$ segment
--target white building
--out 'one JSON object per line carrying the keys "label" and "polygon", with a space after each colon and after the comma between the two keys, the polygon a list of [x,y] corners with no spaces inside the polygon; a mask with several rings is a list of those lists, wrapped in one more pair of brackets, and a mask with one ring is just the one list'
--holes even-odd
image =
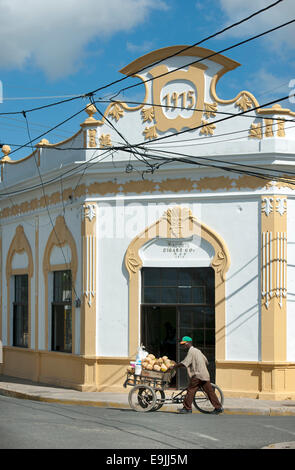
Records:
{"label": "white building", "polygon": [[[294,113],[277,105],[263,109],[251,93],[242,90],[234,99],[225,100],[216,95],[216,85],[221,76],[240,65],[232,60],[203,48],[195,47],[182,52],[183,46],[175,46],[152,52],[136,60],[120,72],[135,75],[145,82],[145,98],[142,104],[111,103],[101,120],[93,106],[87,107],[88,117],[74,137],[53,145],[43,139],[34,153],[19,161],[10,160],[8,145],[2,148],[0,195],[1,251],[1,303],[0,334],[3,344],[3,362],[0,373],[88,391],[92,390],[121,391],[127,365],[141,342],[154,354],[165,354],[177,360],[181,358],[177,340],[184,335],[189,335],[210,360],[211,379],[223,389],[226,396],[243,396],[274,399],[295,398],[295,318],[293,306],[295,291],[294,178],[290,176],[277,181],[271,175],[278,169],[281,176],[294,171],[295,129],[288,121],[294,118]],[[172,161],[148,173],[143,157],[153,165],[164,161],[150,159],[161,156]],[[171,159],[174,158],[196,158],[198,165]],[[141,143],[141,148],[126,153],[126,146]],[[265,179],[252,176],[250,172],[263,172]],[[230,116],[253,109],[247,116]],[[175,386],[182,386],[184,378],[180,375]]]}

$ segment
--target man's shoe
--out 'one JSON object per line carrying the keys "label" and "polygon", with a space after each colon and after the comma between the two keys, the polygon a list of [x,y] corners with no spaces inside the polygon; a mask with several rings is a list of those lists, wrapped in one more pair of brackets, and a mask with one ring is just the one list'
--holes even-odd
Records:
{"label": "man's shoe", "polygon": [[179,414],[180,413],[181,414],[185,414],[192,413],[192,410],[190,410],[185,408],[181,408],[177,410]]}
{"label": "man's shoe", "polygon": [[222,413],[224,411],[223,408],[217,408],[219,409],[214,409],[214,410],[211,414],[217,415]]}

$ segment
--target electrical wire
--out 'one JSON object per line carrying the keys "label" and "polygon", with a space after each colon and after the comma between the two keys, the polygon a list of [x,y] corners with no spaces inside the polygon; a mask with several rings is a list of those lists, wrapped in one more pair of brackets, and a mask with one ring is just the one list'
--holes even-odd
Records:
{"label": "electrical wire", "polygon": [[[276,6],[284,0],[277,0],[277,1],[261,9],[256,11],[250,15],[237,22],[232,24],[213,34],[191,45],[186,47],[179,51],[165,57],[154,63],[158,64],[168,59],[178,55],[183,52],[203,43],[235,27],[272,8]],[[102,86],[92,91],[79,95],[60,101],[31,109],[27,109],[25,112],[27,113],[49,108],[50,107],[69,102],[81,98],[85,98],[93,95],[100,91],[126,80],[131,77],[129,76],[126,76]],[[0,115],[20,114],[24,111],[15,111],[13,112],[0,113]],[[149,66],[147,66],[138,70],[131,75],[132,76],[141,72]],[[283,25],[279,27],[286,26]]]}
{"label": "electrical wire", "polygon": [[[295,185],[295,180],[281,177],[274,175],[268,175],[265,173],[261,173],[240,168],[241,166],[250,167],[250,165],[244,165],[235,163],[231,166],[226,162],[228,166],[216,165],[212,163],[208,163],[200,162],[195,160],[191,160],[192,156],[184,157],[182,153],[180,157],[173,157],[171,158],[157,155],[153,155],[149,153],[145,152],[144,155],[149,158],[158,161],[158,169],[162,164],[166,164],[176,162],[181,162],[186,163],[197,166],[208,167],[228,172],[241,174],[245,174],[249,176],[255,177],[269,181],[271,180],[276,181],[282,182],[290,184]],[[195,157],[195,159],[210,160],[210,159],[203,157]],[[282,173],[278,170],[269,170],[271,171],[278,172]],[[178,153],[172,152],[166,152],[169,153],[176,154]],[[295,177],[295,173],[291,174]]]}
{"label": "electrical wire", "polygon": [[[183,49],[153,63],[153,65],[157,65],[165,60],[172,58],[178,55],[211,39],[245,22],[277,5],[283,0],[279,0],[274,3],[255,12],[249,16],[237,22],[232,24],[225,28],[187,47],[183,48]],[[92,95],[108,87],[126,80],[129,76],[127,76],[112,82],[111,84],[96,89],[91,92]],[[130,76],[133,76],[145,70],[150,67],[150,64],[134,72]],[[213,54],[215,55],[219,53]],[[201,60],[205,60],[205,58]],[[160,77],[155,77],[158,78]]]}
{"label": "electrical wire", "polygon": [[[156,79],[161,78],[191,65],[194,65],[198,63],[211,58],[217,55],[228,51],[245,44],[251,41],[259,38],[265,35],[275,31],[279,29],[294,23],[295,19],[294,19],[275,27],[251,37],[245,40],[239,42],[233,45],[220,50],[202,58],[188,63],[172,70],[168,70],[167,72],[160,74],[155,77],[150,78],[124,88],[118,91],[113,97],[114,99],[118,95],[143,84],[145,84]],[[91,93],[94,94],[95,92]]]}
{"label": "electrical wire", "polygon": [[[189,108],[182,106],[176,106],[160,104],[155,103],[145,102],[143,106],[157,107],[176,110],[183,110],[191,112],[195,111],[200,112],[203,114],[207,114],[206,110],[198,108]],[[240,116],[240,113],[233,113],[222,111],[213,110],[208,112],[214,115],[219,114],[233,116]],[[99,100],[94,103],[114,103],[119,105],[123,102],[114,100]],[[250,118],[265,119],[265,116],[249,115],[243,115],[242,117]],[[129,104],[142,105],[142,102],[132,101],[128,101],[124,100],[124,104]],[[294,122],[294,119],[290,119],[280,118],[280,120],[287,122]]]}
{"label": "electrical wire", "polygon": [[[224,121],[238,117],[255,110],[260,109],[264,107],[272,105],[290,98],[291,97],[295,96],[295,94],[291,94],[283,97],[279,99],[273,100],[264,104],[254,107],[236,114],[233,116],[228,116],[221,119],[210,122],[210,125],[216,124]],[[169,138],[184,134],[185,133],[200,129],[204,127],[208,126],[208,122],[207,124],[204,124],[187,129],[182,130],[171,134],[155,138],[150,142],[156,142]],[[141,142],[141,143],[137,145],[142,145],[147,143],[145,142]]]}
{"label": "electrical wire", "polygon": [[[44,200],[44,202],[48,215],[51,224],[55,235],[58,242],[58,246],[60,249],[62,253],[66,265],[70,270],[70,262],[68,262],[64,253],[61,242],[56,231],[55,226],[52,219],[47,202],[47,198],[46,196],[45,189],[40,169],[36,160],[36,155],[35,155],[33,147],[32,148],[35,164],[38,172],[41,183]],[[28,120],[26,114],[26,112],[22,112],[25,119],[27,128],[28,136],[31,141],[31,138]],[[72,291],[74,291],[75,299],[75,300],[79,300],[75,287],[72,281],[72,277],[71,276],[71,281]],[[61,199],[63,199],[63,194],[61,194]]]}
{"label": "electrical wire", "polygon": [[[223,113],[230,115],[222,119],[216,120],[209,123],[210,125],[218,123],[232,118],[239,117],[243,116],[252,111],[266,107],[272,105],[290,98],[291,97],[295,97],[295,94],[290,94],[268,102],[239,113]],[[16,151],[22,148],[31,147],[32,142],[38,140],[43,137],[56,128],[60,126],[72,118],[83,112],[86,109],[83,107],[82,109],[73,115],[46,132],[41,134],[33,140],[26,143],[18,147],[19,148],[10,152],[10,156]],[[156,138],[150,141],[149,144],[152,144],[161,140],[172,137],[208,126],[208,123],[188,129],[174,133],[169,135]],[[51,148],[62,151],[67,150],[84,150],[86,149],[81,147],[75,148],[63,148],[61,149],[51,144]],[[86,106],[86,108],[101,102],[93,100],[91,103]],[[243,131],[235,131],[233,132],[224,134],[220,134],[217,136],[229,135]],[[108,119],[106,124],[113,128],[112,124]],[[287,122],[294,122],[294,119],[287,120],[279,118]],[[8,144],[12,146],[17,146],[17,144]],[[141,145],[148,143],[146,142],[141,142]],[[214,136],[210,136],[210,139],[214,138]],[[202,137],[203,140],[207,137]],[[243,132],[248,130],[246,128]],[[256,118],[260,116],[255,116]]]}

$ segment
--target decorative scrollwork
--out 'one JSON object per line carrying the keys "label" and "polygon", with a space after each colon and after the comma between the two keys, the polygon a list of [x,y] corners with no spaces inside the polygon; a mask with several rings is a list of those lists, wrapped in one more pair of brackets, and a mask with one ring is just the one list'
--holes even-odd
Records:
{"label": "decorative scrollwork", "polygon": [[147,139],[151,140],[158,137],[157,130],[156,126],[151,126],[153,127],[146,127],[143,133],[145,135],[145,139]]}
{"label": "decorative scrollwork", "polygon": [[118,123],[118,121],[124,115],[124,111],[122,107],[118,104],[117,103],[113,105],[109,111],[109,115],[115,119]]}
{"label": "decorative scrollwork", "polygon": [[137,272],[141,265],[141,261],[138,258],[137,259],[133,250],[131,250],[127,252],[126,261],[126,265],[128,270],[134,274]]}
{"label": "decorative scrollwork", "polygon": [[226,257],[223,251],[219,250],[221,251],[218,251],[213,261],[212,260],[212,265],[215,269],[216,267],[216,272],[220,273],[221,272],[224,270],[224,267],[226,263]]}

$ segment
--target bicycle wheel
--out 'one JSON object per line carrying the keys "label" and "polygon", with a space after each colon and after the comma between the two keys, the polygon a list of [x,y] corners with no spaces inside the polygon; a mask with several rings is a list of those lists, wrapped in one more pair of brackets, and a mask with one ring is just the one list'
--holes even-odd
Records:
{"label": "bicycle wheel", "polygon": [[[200,412],[208,414],[212,413],[214,410],[214,408],[209,399],[209,398],[204,390],[200,387],[196,392],[193,401],[194,405]],[[224,399],[224,398],[222,390],[216,385],[212,383],[211,384],[211,385],[216,394],[218,399],[221,404],[222,407]]]}
{"label": "bicycle wheel", "polygon": [[156,403],[152,411],[156,411],[158,410],[164,405],[165,401],[165,394],[163,390],[158,389],[154,390],[154,391],[156,395]]}
{"label": "bicycle wheel", "polygon": [[146,412],[152,410],[156,404],[156,395],[154,391],[150,386],[140,384],[133,387],[129,393],[128,398],[129,404],[132,409],[136,411],[142,412]]}

